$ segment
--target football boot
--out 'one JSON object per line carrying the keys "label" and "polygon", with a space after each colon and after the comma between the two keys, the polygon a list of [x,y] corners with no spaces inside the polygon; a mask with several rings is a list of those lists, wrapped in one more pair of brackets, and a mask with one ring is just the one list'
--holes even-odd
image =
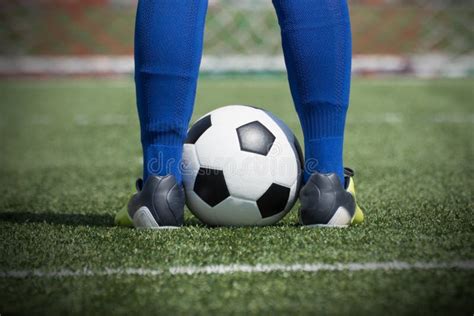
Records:
{"label": "football boot", "polygon": [[177,228],[183,225],[184,219],[184,210],[185,198],[184,191],[181,185],[177,183],[175,177],[171,175],[163,176],[159,176],[151,175],[144,183],[142,179],[136,180],[136,185],[137,193],[132,196],[127,207],[121,210],[115,217],[115,224],[121,226],[133,226],[137,228],[151,228],[156,229]]}
{"label": "football boot", "polygon": [[302,225],[313,227],[346,227],[352,224],[358,224],[363,222],[364,218],[363,212],[356,202],[355,193],[355,188],[353,179],[354,173],[351,169],[345,167],[344,172],[345,184],[341,184],[338,176],[334,173],[328,174],[324,174],[316,172],[312,174],[307,182],[300,191],[300,200],[301,206],[299,210],[299,218]]}

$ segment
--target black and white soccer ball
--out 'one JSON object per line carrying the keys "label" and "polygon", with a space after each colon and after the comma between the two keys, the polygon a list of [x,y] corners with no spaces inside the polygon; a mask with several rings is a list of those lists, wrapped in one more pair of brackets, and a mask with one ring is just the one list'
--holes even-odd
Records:
{"label": "black and white soccer ball", "polygon": [[214,226],[232,226],[267,225],[274,224],[286,215],[296,201],[301,181],[303,161],[302,153],[296,138],[288,126],[271,113],[258,108],[240,105],[230,105],[215,110],[200,118],[190,129],[184,146],[183,159],[183,178],[187,205],[193,214],[206,224]]}

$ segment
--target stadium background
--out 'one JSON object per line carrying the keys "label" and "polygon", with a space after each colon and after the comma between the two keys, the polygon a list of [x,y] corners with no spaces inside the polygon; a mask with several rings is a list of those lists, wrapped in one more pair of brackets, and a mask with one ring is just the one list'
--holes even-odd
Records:
{"label": "stadium background", "polygon": [[[0,2],[0,73],[4,75],[17,74],[109,74],[131,73],[133,69],[133,31],[136,0],[13,0]],[[474,5],[472,1],[454,0],[351,0],[350,0],[354,42],[354,72],[358,74],[389,73],[413,74],[426,77],[439,76],[461,76],[472,75],[474,67],[474,37],[473,33]],[[204,57],[202,67],[203,72],[228,71],[284,71],[277,21],[270,0],[210,0],[206,28]]]}

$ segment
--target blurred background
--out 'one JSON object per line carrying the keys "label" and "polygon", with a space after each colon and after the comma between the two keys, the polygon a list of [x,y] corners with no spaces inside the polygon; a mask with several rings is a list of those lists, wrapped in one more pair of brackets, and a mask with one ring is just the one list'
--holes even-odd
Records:
{"label": "blurred background", "polygon": [[[133,72],[133,37],[134,19],[137,0],[0,0],[0,75],[96,75],[129,74]],[[354,73],[363,75],[380,74],[408,74],[423,77],[459,77],[472,76],[474,72],[474,1],[460,0],[350,0],[354,42]],[[270,0],[210,0],[205,37],[205,54],[202,65],[202,72],[284,72],[279,31],[275,14]]]}

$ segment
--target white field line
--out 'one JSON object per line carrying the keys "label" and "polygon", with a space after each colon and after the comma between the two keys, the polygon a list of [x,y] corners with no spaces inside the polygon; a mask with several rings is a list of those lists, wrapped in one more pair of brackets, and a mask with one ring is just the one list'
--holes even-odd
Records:
{"label": "white field line", "polygon": [[474,270],[474,260],[468,261],[436,262],[417,262],[411,263],[395,261],[389,262],[345,263],[326,264],[322,263],[308,264],[272,264],[244,265],[240,264],[226,265],[190,266],[180,266],[161,269],[130,268],[118,269],[107,268],[100,270],[85,269],[79,270],[72,270],[64,269],[53,271],[37,270],[16,270],[0,271],[0,278],[13,278],[18,279],[34,277],[45,278],[84,277],[115,276],[145,276],[154,277],[162,275],[209,275],[213,274],[222,275],[238,273],[259,273],[282,272],[298,272],[315,273],[327,271],[332,272],[349,271],[347,272],[368,271],[396,271],[419,270]]}

